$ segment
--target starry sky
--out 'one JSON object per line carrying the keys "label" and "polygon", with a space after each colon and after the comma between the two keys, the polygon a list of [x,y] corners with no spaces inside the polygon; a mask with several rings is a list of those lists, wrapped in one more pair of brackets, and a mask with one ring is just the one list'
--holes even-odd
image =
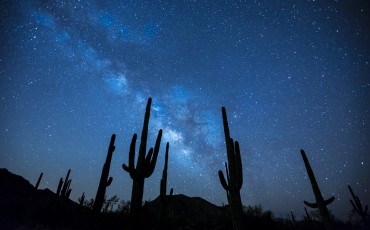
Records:
{"label": "starry sky", "polygon": [[351,209],[348,183],[365,204],[370,204],[370,102],[370,25],[369,0],[303,1],[124,1],[110,0],[72,1],[2,0],[1,4],[0,67],[0,167],[8,169],[35,184],[40,172],[45,173],[39,188],[48,188],[55,192],[60,177],[64,177],[68,169],[72,169],[72,199],[76,200],[84,191],[88,200],[95,197],[111,134],[116,133],[116,150],[113,156],[110,173],[114,179],[107,191],[107,197],[115,195],[126,200],[130,200],[132,180],[120,165],[128,162],[128,153],[132,135],[136,132],[140,138],[147,99],[153,97],[149,127],[148,146],[153,146],[159,129],[164,129],[157,165],[153,175],[145,181],[144,200],[154,200],[159,194],[159,183],[164,163],[165,143],[170,142],[168,188],[174,187],[174,193],[201,197],[217,205],[227,202],[226,195],[219,181],[217,173],[227,159],[223,132],[221,106],[226,107],[232,137],[240,143],[244,178],[241,196],[244,205],[262,205],[264,210],[272,210],[276,217],[284,217],[292,210],[300,219],[304,212],[303,200],[314,202],[314,196],[299,149],[305,150],[325,200],[333,195],[337,198],[329,207],[336,217],[346,220]]}

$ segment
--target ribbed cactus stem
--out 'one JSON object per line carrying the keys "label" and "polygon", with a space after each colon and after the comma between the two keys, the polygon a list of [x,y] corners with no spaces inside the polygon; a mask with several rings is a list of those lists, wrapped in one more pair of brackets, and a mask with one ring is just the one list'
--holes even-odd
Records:
{"label": "ribbed cactus stem", "polygon": [[231,210],[232,221],[234,230],[238,230],[243,229],[242,210],[242,204],[240,194],[240,190],[242,186],[243,182],[242,165],[240,152],[239,143],[231,138],[228,123],[226,111],[225,107],[222,107],[222,114],[227,154],[228,163],[225,162],[226,176],[226,180],[223,173],[220,169],[218,173],[221,184],[226,191],[228,200]]}
{"label": "ribbed cactus stem", "polygon": [[122,166],[124,170],[128,172],[133,181],[131,200],[131,214],[135,216],[135,215],[140,214],[140,210],[142,206],[142,201],[144,189],[144,179],[151,176],[155,168],[159,151],[162,134],[162,129],[159,130],[154,148],[149,149],[148,154],[146,151],[150,113],[150,109],[152,101],[150,97],[147,103],[142,132],[139,150],[138,155],[138,159],[135,168],[135,148],[136,144],[137,134],[134,134],[131,142],[129,154],[129,161],[128,166],[124,164]]}
{"label": "ribbed cactus stem", "polygon": [[324,223],[326,223],[326,228],[329,229],[333,229],[334,227],[331,220],[327,206],[335,200],[335,197],[333,196],[327,200],[324,200],[318,185],[312,169],[309,162],[307,157],[303,149],[302,148],[301,153],[307,172],[308,176],[310,180],[311,184],[315,197],[316,203],[312,203],[305,201],[303,202],[309,207],[314,208],[318,208],[320,212],[321,217]]}
{"label": "ribbed cactus stem", "polygon": [[115,141],[116,135],[112,134],[110,141],[110,142],[107,153],[106,160],[103,166],[102,171],[102,172],[99,184],[94,203],[93,207],[93,211],[99,213],[101,210],[104,202],[105,192],[106,194],[106,189],[111,183],[113,179],[112,177],[109,177],[109,174],[112,157],[113,153],[115,150]]}

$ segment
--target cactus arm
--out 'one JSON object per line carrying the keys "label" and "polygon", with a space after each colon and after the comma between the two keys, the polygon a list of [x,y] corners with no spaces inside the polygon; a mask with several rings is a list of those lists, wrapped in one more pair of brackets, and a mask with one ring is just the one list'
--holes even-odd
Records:
{"label": "cactus arm", "polygon": [[151,159],[148,169],[147,174],[146,176],[149,177],[154,171],[157,160],[158,155],[160,146],[160,144],[162,136],[162,129],[160,129],[158,133],[154,149],[152,161]]}
{"label": "cactus arm", "polygon": [[317,203],[309,203],[311,202],[304,201],[304,204],[308,206],[309,207],[314,209],[319,207]]}
{"label": "cactus arm", "polygon": [[325,206],[326,205],[329,205],[331,203],[335,200],[335,197],[333,196],[327,200],[324,201]]}
{"label": "cactus arm", "polygon": [[225,190],[228,190],[226,191],[230,190],[230,189],[225,179],[223,172],[220,170],[219,169],[218,173],[221,184]]}
{"label": "cactus arm", "polygon": [[110,176],[106,183],[106,186],[110,186],[113,180],[112,176],[111,178]]}
{"label": "cactus arm", "polygon": [[126,164],[122,164],[122,166],[123,170],[124,170],[129,173],[130,173],[130,169],[129,168]]}
{"label": "cactus arm", "polygon": [[136,170],[135,169],[135,149],[137,137],[137,134],[135,133],[132,138],[131,144],[130,145],[129,156],[129,160],[128,167],[126,164],[122,164],[122,168],[127,172],[129,173],[131,178],[133,179],[136,178],[137,174]]}

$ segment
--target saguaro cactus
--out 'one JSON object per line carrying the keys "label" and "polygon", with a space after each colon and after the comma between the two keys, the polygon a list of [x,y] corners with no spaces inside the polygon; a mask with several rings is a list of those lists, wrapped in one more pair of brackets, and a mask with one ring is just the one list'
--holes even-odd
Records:
{"label": "saguaro cactus", "polygon": [[368,224],[370,224],[370,223],[368,223],[369,219],[369,214],[367,213],[368,209],[368,205],[365,205],[365,207],[362,206],[362,202],[360,201],[359,197],[355,195],[350,185],[348,185],[348,187],[353,199],[353,202],[351,199],[350,202],[355,212],[362,218],[364,223]]}
{"label": "saguaro cactus", "polygon": [[98,214],[101,210],[104,202],[104,200],[106,189],[112,182],[113,178],[111,177],[108,179],[110,168],[112,157],[113,151],[114,153],[115,148],[114,144],[116,136],[115,134],[112,134],[110,142],[108,149],[106,160],[103,166],[102,172],[99,184],[94,203],[93,207],[93,211],[98,212]]}
{"label": "saguaro cactus", "polygon": [[35,186],[36,190],[38,189],[39,185],[43,175],[43,173],[41,172],[39,177]]}
{"label": "saguaro cactus", "polygon": [[301,149],[301,153],[311,184],[315,197],[316,203],[310,203],[304,200],[304,204],[311,208],[317,208],[319,209],[322,220],[326,225],[327,230],[328,229],[333,229],[334,227],[331,220],[327,206],[335,200],[335,198],[333,195],[330,199],[324,200],[316,180],[312,169],[305,153],[303,149]]}
{"label": "saguaro cactus", "polygon": [[69,197],[71,193],[70,184],[71,186],[72,179],[69,179],[69,174],[70,176],[71,169],[69,169],[66,176],[65,180],[62,179],[64,178],[60,178],[60,179],[57,190],[57,195],[64,198],[69,198]]}
{"label": "saguaro cactus", "polygon": [[85,201],[85,196],[84,191],[80,198],[78,198],[78,199],[80,206],[83,206]]}
{"label": "saguaro cactus", "polygon": [[227,179],[226,180],[223,173],[220,169],[218,172],[220,181],[223,187],[227,192],[228,200],[231,210],[231,214],[233,226],[233,230],[238,230],[243,229],[242,212],[242,204],[240,194],[240,190],[242,186],[243,182],[242,164],[239,145],[238,141],[234,141],[230,136],[229,128],[227,118],[226,111],[225,107],[222,107],[222,111],[224,131],[226,144],[228,164],[229,168],[227,167],[227,163],[225,163]]}
{"label": "saguaro cactus", "polygon": [[142,206],[142,202],[144,186],[144,180],[152,175],[155,168],[156,163],[161,141],[162,133],[162,129],[159,130],[154,149],[154,151],[151,147],[146,155],[146,149],[148,133],[148,127],[150,115],[150,109],[152,100],[153,99],[149,98],[147,103],[143,126],[137,163],[135,169],[135,149],[137,134],[135,133],[132,138],[129,154],[129,161],[128,166],[124,164],[122,166],[124,170],[128,172],[133,181],[132,189],[131,202],[131,214],[134,216],[139,214]]}
{"label": "saguaro cactus", "polygon": [[173,190],[171,187],[170,193],[168,198],[166,194],[167,188],[167,178],[169,149],[169,143],[167,142],[166,146],[165,159],[164,170],[163,168],[162,177],[160,183],[160,229],[167,229],[166,221],[165,220],[167,212],[168,205],[171,200],[173,192]]}

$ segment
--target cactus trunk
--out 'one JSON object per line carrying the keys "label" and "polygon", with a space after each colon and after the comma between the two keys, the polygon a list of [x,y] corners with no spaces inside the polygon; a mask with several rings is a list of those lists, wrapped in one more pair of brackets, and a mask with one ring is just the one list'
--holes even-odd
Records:
{"label": "cactus trunk", "polygon": [[101,210],[104,202],[105,192],[106,194],[106,189],[111,183],[113,179],[112,177],[109,177],[109,174],[112,157],[115,148],[114,144],[116,136],[115,134],[112,134],[110,142],[108,149],[106,160],[103,166],[102,172],[99,185],[93,207],[93,211],[98,212],[98,214]]}
{"label": "cactus trunk", "polygon": [[131,197],[131,201],[130,212],[135,214],[140,213],[141,207],[142,207],[142,203],[144,191],[144,178],[138,178],[137,180],[133,180],[132,191]]}

